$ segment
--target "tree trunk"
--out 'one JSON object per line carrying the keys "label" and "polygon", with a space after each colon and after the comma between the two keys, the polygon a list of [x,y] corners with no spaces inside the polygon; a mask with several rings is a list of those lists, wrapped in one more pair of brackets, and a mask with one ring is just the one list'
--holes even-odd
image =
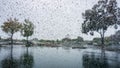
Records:
{"label": "tree trunk", "polygon": [[104,37],[101,37],[101,44],[104,45]]}
{"label": "tree trunk", "polygon": [[101,42],[102,50],[104,47],[104,32],[105,34],[104,29],[102,29],[101,36]]}
{"label": "tree trunk", "polygon": [[27,43],[28,45],[28,37],[26,37]]}
{"label": "tree trunk", "polygon": [[13,33],[11,36],[11,44],[13,44]]}
{"label": "tree trunk", "polygon": [[103,50],[104,47],[104,38],[105,30],[103,29],[101,29],[100,32],[97,32],[100,34],[101,38],[101,46]]}

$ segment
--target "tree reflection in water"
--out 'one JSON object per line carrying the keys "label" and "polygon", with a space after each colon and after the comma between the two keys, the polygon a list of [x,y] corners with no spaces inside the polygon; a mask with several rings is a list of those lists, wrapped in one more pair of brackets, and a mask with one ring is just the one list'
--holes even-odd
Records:
{"label": "tree reflection in water", "polygon": [[33,58],[32,54],[29,54],[28,48],[29,48],[27,44],[26,46],[26,53],[23,54],[20,59],[21,67],[22,68],[33,68],[34,59]]}
{"label": "tree reflection in water", "polygon": [[15,59],[13,56],[13,46],[11,44],[11,50],[10,48],[11,52],[10,50],[10,55],[4,59],[2,60],[1,65],[2,63],[2,68],[18,68],[19,62],[19,60]]}
{"label": "tree reflection in water", "polygon": [[83,68],[109,68],[108,65],[107,59],[105,55],[105,52],[103,50],[102,52],[99,56],[97,53],[97,56],[94,52],[90,53],[87,54],[87,53],[83,55]]}
{"label": "tree reflection in water", "polygon": [[120,68],[119,61],[119,55],[117,54],[120,54],[116,52],[116,55],[109,56],[109,54],[106,55],[105,50],[101,50],[101,53],[93,52],[83,54],[83,68]]}
{"label": "tree reflection in water", "polygon": [[19,63],[17,59],[5,58],[6,59],[2,60],[1,65],[2,63],[2,68],[20,68],[18,67]]}
{"label": "tree reflection in water", "polygon": [[3,59],[1,63],[2,67],[3,68],[33,68],[33,66],[34,60],[32,55],[30,53],[29,55],[28,47],[29,49],[28,45],[26,48],[26,52],[19,58],[21,59],[15,59],[15,57],[13,57],[13,46],[11,46],[10,51],[10,55],[4,59]]}

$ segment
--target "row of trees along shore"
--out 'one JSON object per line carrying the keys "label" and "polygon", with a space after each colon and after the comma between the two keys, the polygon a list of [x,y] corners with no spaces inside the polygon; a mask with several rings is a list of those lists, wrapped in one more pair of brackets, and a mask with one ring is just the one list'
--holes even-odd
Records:
{"label": "row of trees along shore", "polygon": [[88,34],[89,33],[90,35],[94,35],[94,33],[95,31],[99,33],[101,37],[101,44],[103,48],[104,46],[104,42],[105,32],[107,31],[108,27],[113,26],[114,26],[115,29],[119,28],[118,27],[119,24],[120,26],[120,9],[117,5],[117,1],[115,0],[99,0],[98,3],[93,6],[92,9],[89,9],[87,10],[83,13],[82,14],[84,21],[84,23],[82,23],[82,33]]}
{"label": "row of trees along shore", "polygon": [[11,43],[12,45],[13,43],[13,37],[16,32],[21,32],[21,34],[24,38],[25,36],[28,44],[28,40],[29,36],[32,36],[34,32],[34,26],[32,22],[27,19],[24,20],[24,23],[19,22],[18,19],[14,18],[14,19],[11,18],[9,19],[3,23],[2,27],[1,25],[2,31],[3,31],[9,35],[10,35]]}

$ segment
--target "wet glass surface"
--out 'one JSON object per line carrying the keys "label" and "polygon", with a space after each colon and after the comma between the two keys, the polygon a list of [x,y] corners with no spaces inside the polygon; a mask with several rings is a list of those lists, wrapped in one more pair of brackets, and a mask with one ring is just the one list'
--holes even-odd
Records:
{"label": "wet glass surface", "polygon": [[36,46],[32,47],[18,46],[17,45],[15,46],[11,49],[11,47],[10,46],[0,47],[0,68],[120,68],[120,64],[119,66],[120,60],[120,54],[119,52],[105,51],[100,50],[96,49],[73,49],[69,47],[53,47],[55,48],[47,47],[42,47]]}

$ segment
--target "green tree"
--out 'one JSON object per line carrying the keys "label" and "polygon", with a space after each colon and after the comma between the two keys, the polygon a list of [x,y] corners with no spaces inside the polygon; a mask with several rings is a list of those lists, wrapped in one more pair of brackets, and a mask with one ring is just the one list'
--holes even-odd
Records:
{"label": "green tree", "polygon": [[117,3],[116,0],[99,0],[98,3],[93,6],[92,9],[86,10],[85,13],[82,14],[84,19],[84,23],[82,25],[82,32],[88,34],[86,33],[90,33],[90,35],[94,35],[94,31],[98,32],[100,34],[101,38],[101,44],[104,45],[104,39],[105,33],[107,29],[109,26],[113,26],[113,24],[116,30],[117,28],[118,23],[119,25],[120,12],[120,8],[117,7]]}
{"label": "green tree", "polygon": [[78,36],[77,39],[78,42],[83,42],[84,40],[82,37]]}
{"label": "green tree", "polygon": [[100,38],[94,38],[93,41],[94,42],[98,44],[100,44]]}
{"label": "green tree", "polygon": [[26,37],[28,43],[29,36],[32,36],[34,32],[34,26],[32,22],[27,19],[25,19],[25,23],[23,23],[21,31],[21,34],[25,37]]}
{"label": "green tree", "polygon": [[113,35],[110,36],[111,39],[113,43],[117,43],[117,45],[120,41],[120,30],[118,31]]}
{"label": "green tree", "polygon": [[22,26],[20,22],[17,21],[19,20],[15,18],[13,19],[11,18],[9,19],[5,22],[4,22],[2,26],[1,25],[2,31],[3,31],[11,36],[10,39],[11,37],[11,43],[13,43],[13,37],[14,33],[18,32],[18,30],[19,32]]}

